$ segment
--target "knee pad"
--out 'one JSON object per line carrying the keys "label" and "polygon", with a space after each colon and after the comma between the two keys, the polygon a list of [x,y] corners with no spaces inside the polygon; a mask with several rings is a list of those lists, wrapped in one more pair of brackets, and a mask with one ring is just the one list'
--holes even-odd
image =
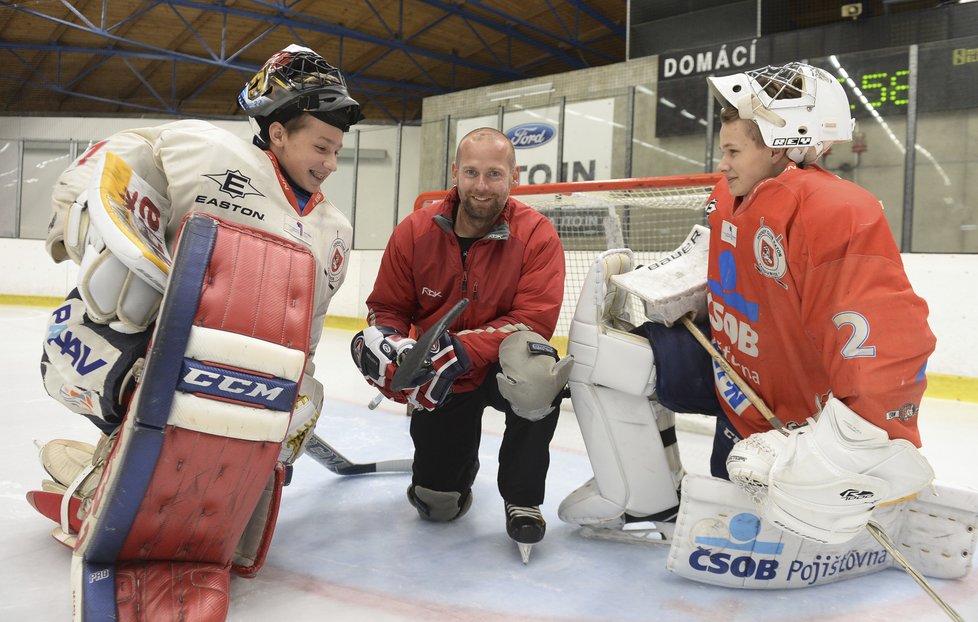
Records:
{"label": "knee pad", "polygon": [[499,360],[502,371],[496,375],[500,392],[509,403],[515,414],[531,421],[538,421],[553,411],[555,398],[563,391],[571,371],[574,360],[571,356],[560,359],[556,349],[537,333],[520,330],[504,339],[499,348]]}
{"label": "knee pad", "polygon": [[463,516],[471,506],[472,498],[471,490],[465,493],[437,491],[411,484],[406,491],[409,501],[417,510],[420,516],[427,520],[438,522],[447,522]]}

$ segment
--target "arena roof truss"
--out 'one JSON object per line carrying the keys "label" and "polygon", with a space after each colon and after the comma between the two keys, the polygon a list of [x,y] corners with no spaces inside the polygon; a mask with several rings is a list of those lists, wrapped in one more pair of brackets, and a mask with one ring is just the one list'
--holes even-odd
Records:
{"label": "arena roof truss", "polygon": [[238,114],[235,96],[268,56],[292,42],[314,48],[345,73],[353,95],[361,102],[370,123],[419,123],[423,97],[608,64],[625,60],[625,3],[613,0],[520,0],[516,1],[374,0],[287,1],[227,0],[222,2],[170,1],[51,0],[43,2],[0,2],[0,82],[7,84],[0,95],[0,115],[152,115],[224,118]]}

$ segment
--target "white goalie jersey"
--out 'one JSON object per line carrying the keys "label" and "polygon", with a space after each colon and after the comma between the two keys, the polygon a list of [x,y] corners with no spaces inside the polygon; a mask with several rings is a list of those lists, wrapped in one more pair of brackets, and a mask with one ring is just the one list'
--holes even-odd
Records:
{"label": "white goalie jersey", "polygon": [[[81,263],[81,251],[72,241],[72,229],[78,226],[72,219],[72,206],[91,186],[93,177],[109,151],[117,156],[169,203],[169,210],[160,210],[165,242],[171,253],[180,226],[186,213],[200,211],[299,242],[311,250],[317,263],[316,295],[310,347],[310,361],[321,335],[324,319],[331,299],[344,280],[351,246],[352,228],[347,218],[320,193],[313,195],[301,213],[292,190],[271,154],[245,142],[229,132],[202,121],[184,120],[154,127],[126,130],[94,145],[61,175],[53,192],[53,215],[45,245],[49,253],[58,263],[69,258]],[[288,282],[289,275],[282,274],[282,283]]]}

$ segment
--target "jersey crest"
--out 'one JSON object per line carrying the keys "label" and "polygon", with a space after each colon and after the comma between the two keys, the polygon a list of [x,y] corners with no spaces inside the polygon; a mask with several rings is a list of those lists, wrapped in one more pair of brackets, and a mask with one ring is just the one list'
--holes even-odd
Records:
{"label": "jersey crest", "polygon": [[753,246],[755,261],[755,268],[764,276],[772,279],[786,290],[787,286],[782,280],[787,270],[787,265],[784,248],[781,242],[784,236],[775,234],[771,228],[765,225],[762,217],[760,226],[755,234]]}

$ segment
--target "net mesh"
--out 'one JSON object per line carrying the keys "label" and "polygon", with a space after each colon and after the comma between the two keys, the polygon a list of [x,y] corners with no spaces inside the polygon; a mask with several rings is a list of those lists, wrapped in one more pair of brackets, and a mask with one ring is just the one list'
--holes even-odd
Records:
{"label": "net mesh", "polygon": [[[705,224],[704,207],[714,184],[720,178],[716,175],[683,176],[627,179],[595,182],[575,182],[519,186],[511,192],[514,197],[544,214],[553,222],[564,247],[566,264],[563,302],[555,336],[566,338],[585,276],[597,254],[607,249],[628,247],[633,251],[637,265],[651,262],[677,248],[687,236],[694,224]],[[445,191],[420,194],[415,205],[416,209],[445,196]]]}

